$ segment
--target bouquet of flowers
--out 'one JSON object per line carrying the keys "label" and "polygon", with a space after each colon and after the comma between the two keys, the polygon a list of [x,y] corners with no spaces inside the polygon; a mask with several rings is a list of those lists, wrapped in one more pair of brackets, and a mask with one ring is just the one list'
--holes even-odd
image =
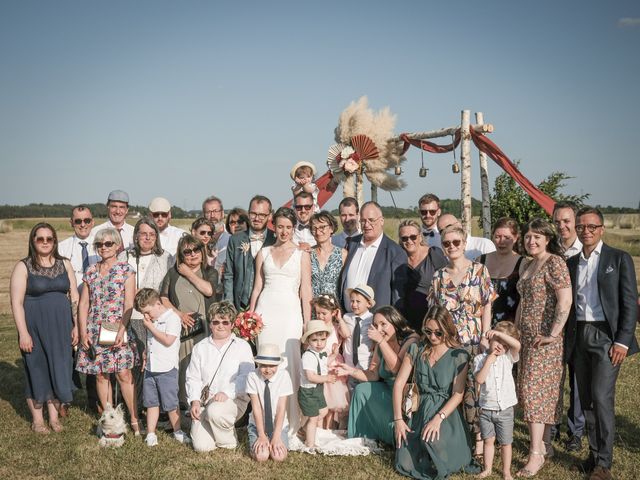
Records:
{"label": "bouquet of flowers", "polygon": [[234,322],[233,332],[236,336],[240,337],[250,342],[254,340],[263,329],[264,325],[261,315],[252,311],[239,312]]}

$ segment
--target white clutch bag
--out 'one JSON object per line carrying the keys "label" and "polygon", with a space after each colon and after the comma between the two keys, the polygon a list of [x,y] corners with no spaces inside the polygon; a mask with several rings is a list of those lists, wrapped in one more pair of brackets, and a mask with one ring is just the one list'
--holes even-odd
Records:
{"label": "white clutch bag", "polygon": [[[113,346],[116,341],[116,337],[120,326],[120,322],[116,323],[102,323],[100,326],[98,342],[99,346]],[[126,330],[125,331],[123,340],[123,344],[128,342],[128,338]]]}

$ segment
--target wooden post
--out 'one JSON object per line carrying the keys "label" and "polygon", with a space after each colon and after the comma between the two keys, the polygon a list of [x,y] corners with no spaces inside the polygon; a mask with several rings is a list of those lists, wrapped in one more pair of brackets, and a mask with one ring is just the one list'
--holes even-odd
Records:
{"label": "wooden post", "polygon": [[[486,154],[479,150],[480,175],[482,196],[482,216],[483,236],[486,238],[490,238],[491,234],[491,221],[490,198],[490,191],[488,175],[488,168]],[[476,112],[475,116],[477,124],[480,125],[484,124],[482,112]]]}
{"label": "wooden post", "polygon": [[378,200],[378,194],[377,196],[378,191],[377,186],[372,183],[371,186],[371,201],[376,202],[377,204]]}
{"label": "wooden post", "polygon": [[461,222],[468,235],[471,234],[471,170],[470,151],[471,147],[470,126],[470,110],[463,110],[461,114],[461,211]]}

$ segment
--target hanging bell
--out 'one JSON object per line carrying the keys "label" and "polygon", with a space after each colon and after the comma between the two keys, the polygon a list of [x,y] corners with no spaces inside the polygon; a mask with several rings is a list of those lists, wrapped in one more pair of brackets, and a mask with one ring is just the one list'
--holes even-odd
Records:
{"label": "hanging bell", "polygon": [[400,175],[403,173],[402,169],[399,165],[395,167],[395,175],[399,176]]}
{"label": "hanging bell", "polygon": [[419,176],[423,178],[427,176],[428,170],[427,168],[423,167],[422,166],[419,170]]}
{"label": "hanging bell", "polygon": [[454,161],[453,165],[452,163],[452,171],[455,175],[456,174],[460,172],[460,167],[457,161]]}

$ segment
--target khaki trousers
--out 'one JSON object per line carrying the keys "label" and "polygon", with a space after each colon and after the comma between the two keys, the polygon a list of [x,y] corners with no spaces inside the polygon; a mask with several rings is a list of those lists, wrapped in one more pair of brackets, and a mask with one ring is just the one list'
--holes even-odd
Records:
{"label": "khaki trousers", "polygon": [[237,445],[237,438],[234,426],[235,422],[243,415],[247,407],[248,401],[246,398],[238,398],[234,400],[229,399],[224,402],[218,402],[210,401],[202,412],[200,421],[192,421],[191,430],[191,437],[193,444],[194,450],[200,452],[205,452],[220,448],[234,449]]}

